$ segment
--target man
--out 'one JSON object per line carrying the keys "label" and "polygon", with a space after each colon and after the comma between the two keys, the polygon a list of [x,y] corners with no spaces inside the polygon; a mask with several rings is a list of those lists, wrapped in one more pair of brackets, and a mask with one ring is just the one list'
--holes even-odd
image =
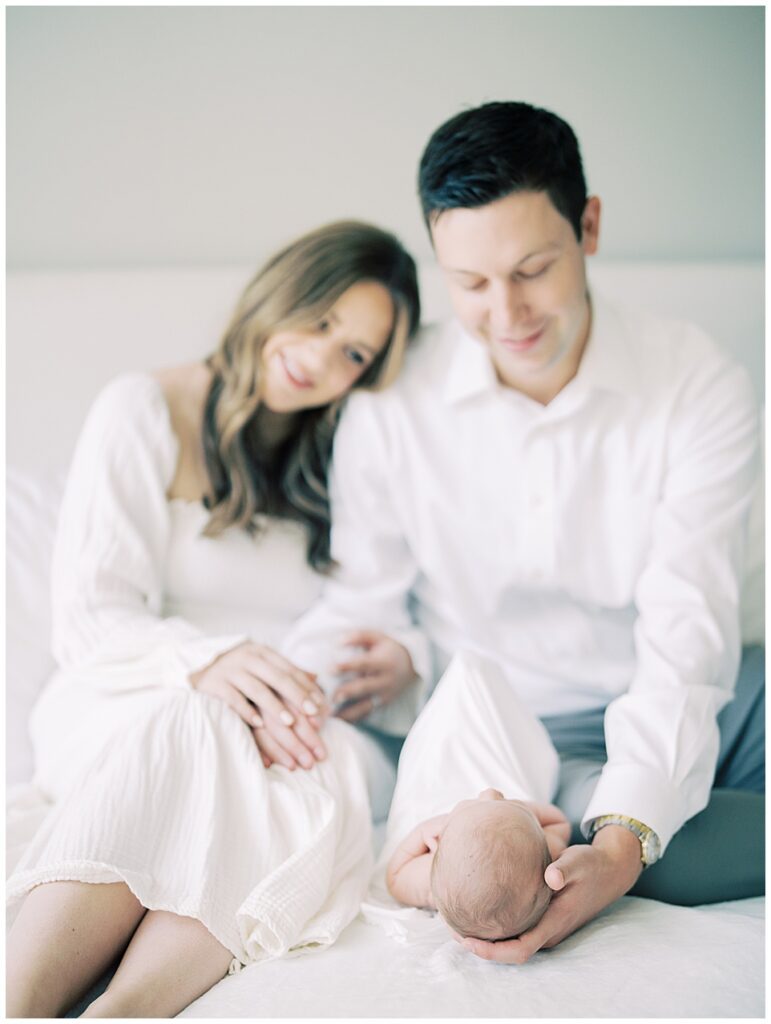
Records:
{"label": "man", "polygon": [[[509,942],[464,941],[481,957],[522,963],[537,949],[554,945],[635,885],[644,867],[655,863],[682,826],[707,805],[717,763],[723,787],[763,791],[762,674],[729,705],[741,656],[738,600],[748,512],[757,472],[758,421],[749,377],[696,328],[614,309],[588,291],[584,259],[597,251],[601,202],[587,193],[577,141],[570,127],[554,114],[520,103],[490,103],[452,118],[434,133],[421,159],[419,183],[423,211],[457,320],[423,332],[397,384],[380,395],[357,395],[349,404],[337,435],[332,485],[332,552],[343,568],[299,631],[363,623],[403,640],[421,677],[433,683],[455,650],[470,649],[497,660],[517,693],[544,722],[562,759],[559,804],[590,842],[573,844],[546,871],[545,880],[558,893],[536,928]],[[337,694],[376,725],[400,684],[381,671],[376,637],[349,666],[360,674]],[[717,826],[724,845],[751,832],[753,885],[762,873],[762,799],[735,795]],[[409,632],[413,620],[432,643],[433,667]],[[680,903],[744,894],[742,890],[713,897],[708,884]],[[686,854],[710,861],[698,835]],[[723,750],[716,718],[725,705]]]}

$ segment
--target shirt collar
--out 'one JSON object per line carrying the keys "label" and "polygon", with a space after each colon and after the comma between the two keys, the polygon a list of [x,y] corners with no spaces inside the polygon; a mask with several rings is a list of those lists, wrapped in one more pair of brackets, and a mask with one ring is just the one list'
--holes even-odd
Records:
{"label": "shirt collar", "polygon": [[634,339],[630,337],[628,327],[620,313],[602,297],[593,292],[591,296],[592,312],[592,321],[590,333],[576,376],[570,383],[575,386],[575,390],[606,390],[631,398],[639,394],[640,368]]}
{"label": "shirt collar", "polygon": [[[615,308],[593,292],[591,297],[592,319],[590,334],[576,377],[566,386],[573,392],[599,390],[611,391],[631,398],[639,393],[639,362],[634,345],[623,318]],[[484,345],[454,320],[450,327],[452,348],[444,384],[444,399],[449,404],[454,404],[483,393],[501,389],[492,361]]]}
{"label": "shirt collar", "polygon": [[453,320],[450,326],[450,341],[452,346],[443,388],[443,397],[448,404],[454,404],[482,393],[496,390],[499,386],[494,366],[484,345],[465,330],[458,321]]}

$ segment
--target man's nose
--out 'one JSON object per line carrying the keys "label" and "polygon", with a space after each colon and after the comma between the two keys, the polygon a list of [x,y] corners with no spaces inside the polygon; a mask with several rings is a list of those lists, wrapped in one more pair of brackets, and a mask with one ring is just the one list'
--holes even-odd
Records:
{"label": "man's nose", "polygon": [[492,317],[494,325],[500,330],[504,330],[514,327],[526,319],[527,306],[521,286],[517,282],[510,281],[501,283],[493,293],[493,300]]}

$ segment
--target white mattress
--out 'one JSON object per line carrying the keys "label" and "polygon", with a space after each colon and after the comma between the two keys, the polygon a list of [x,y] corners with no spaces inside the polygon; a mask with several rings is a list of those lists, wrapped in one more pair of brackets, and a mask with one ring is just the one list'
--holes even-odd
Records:
{"label": "white mattress", "polygon": [[466,953],[439,928],[419,943],[399,944],[375,926],[358,919],[349,925],[333,947],[284,960],[255,965],[221,982],[182,1013],[181,1017],[512,1017],[760,1017],[764,1015],[764,899],[758,898],[700,908],[673,907],[641,898],[626,897],[554,950],[540,953],[522,967],[491,964]]}
{"label": "white mattress", "polygon": [[[440,919],[428,920],[416,940],[401,944],[378,927],[356,918],[332,947],[254,965],[222,981],[182,1013],[182,1017],[209,1018],[483,1017],[540,1018],[579,1017],[764,1017],[764,898],[756,898],[696,908],[675,907],[644,899],[626,897],[554,950],[539,953],[522,968],[488,963],[471,956],[450,939]],[[10,791],[7,833],[7,868],[10,872],[47,808],[32,786],[19,786]]]}

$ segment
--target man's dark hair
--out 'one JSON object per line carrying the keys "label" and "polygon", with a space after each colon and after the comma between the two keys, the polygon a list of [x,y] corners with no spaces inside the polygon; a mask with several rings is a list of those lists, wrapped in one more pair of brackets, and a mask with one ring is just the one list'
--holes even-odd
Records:
{"label": "man's dark hair", "polygon": [[491,102],[454,116],[435,131],[425,149],[420,162],[418,184],[424,218],[428,228],[440,212],[452,209],[481,207],[517,191],[546,192],[554,206],[571,224],[579,241],[581,237],[581,219],[588,197],[577,138],[569,125],[555,114],[522,102]]}

